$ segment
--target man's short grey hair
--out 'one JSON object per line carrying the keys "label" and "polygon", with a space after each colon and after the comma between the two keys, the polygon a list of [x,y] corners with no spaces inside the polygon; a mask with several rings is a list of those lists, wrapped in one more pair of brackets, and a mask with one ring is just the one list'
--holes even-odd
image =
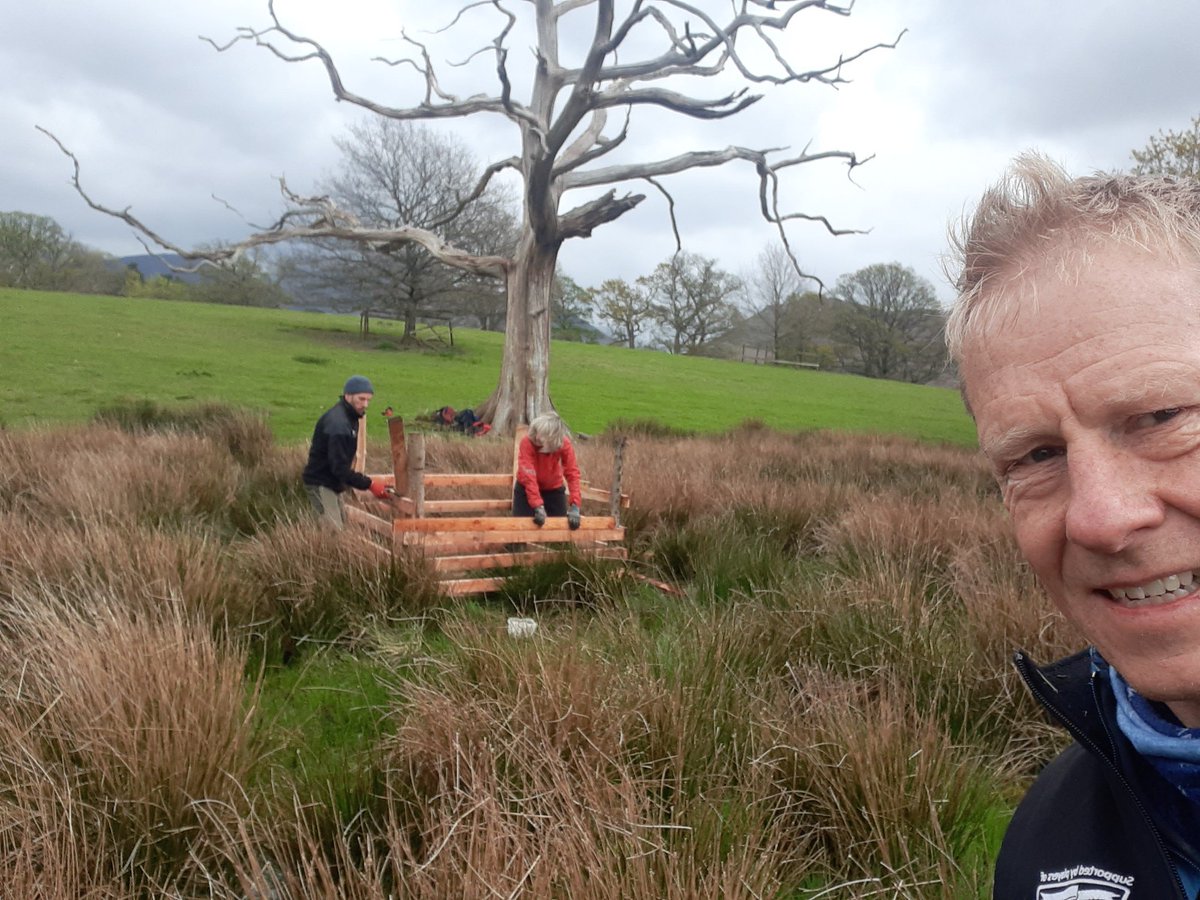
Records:
{"label": "man's short grey hair", "polygon": [[1017,157],[1003,178],[983,195],[975,211],[951,235],[951,258],[947,266],[958,293],[947,322],[946,337],[951,356],[961,363],[965,340],[992,328],[1011,308],[1023,286],[1023,274],[1052,259],[1066,276],[1086,263],[1089,251],[1099,243],[1114,242],[1200,263],[1200,182],[1184,178],[1103,173],[1072,179],[1060,166],[1040,154],[1029,152]]}
{"label": "man's short grey hair", "polygon": [[568,435],[568,431],[562,419],[555,413],[548,413],[537,416],[530,424],[528,434],[532,442],[544,451],[555,452],[563,447],[564,438]]}

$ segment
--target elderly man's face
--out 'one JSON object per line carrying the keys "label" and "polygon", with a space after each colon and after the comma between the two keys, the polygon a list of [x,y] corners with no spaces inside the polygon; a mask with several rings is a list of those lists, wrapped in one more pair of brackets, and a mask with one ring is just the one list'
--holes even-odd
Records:
{"label": "elderly man's face", "polygon": [[1148,697],[1166,702],[1185,724],[1200,726],[1200,275],[1164,257],[1112,246],[1098,249],[1078,279],[1064,280],[1050,270],[1028,274],[1016,317],[965,345],[963,372],[982,447],[1000,481],[1021,549],[1056,604],[1135,688]]}

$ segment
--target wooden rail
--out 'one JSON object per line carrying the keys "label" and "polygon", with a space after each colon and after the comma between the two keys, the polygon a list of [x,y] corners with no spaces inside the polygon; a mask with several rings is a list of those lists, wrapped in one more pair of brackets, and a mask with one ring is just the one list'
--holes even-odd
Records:
{"label": "wooden rail", "polygon": [[[579,529],[571,529],[565,517],[551,517],[540,528],[529,518],[511,516],[512,496],[430,499],[426,492],[446,488],[507,488],[510,492],[515,482],[517,446],[526,429],[518,429],[514,446],[512,471],[499,473],[450,473],[425,471],[424,436],[406,435],[402,420],[388,419],[392,472],[370,475],[393,488],[394,494],[384,501],[360,491],[347,505],[348,523],[364,532],[364,539],[383,553],[420,553],[439,578],[439,589],[448,596],[460,596],[498,590],[507,576],[495,572],[562,558],[569,551],[599,558],[621,560],[628,558],[618,514],[629,507],[629,497],[620,491],[623,442],[615,453],[613,487],[608,491],[585,483],[580,487],[583,501],[606,506],[609,515],[582,515]],[[360,450],[355,468],[365,472],[365,418],[360,424]]]}

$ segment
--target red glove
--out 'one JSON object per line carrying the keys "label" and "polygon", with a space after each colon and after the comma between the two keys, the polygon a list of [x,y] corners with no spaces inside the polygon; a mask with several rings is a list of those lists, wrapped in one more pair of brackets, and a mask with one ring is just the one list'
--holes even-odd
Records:
{"label": "red glove", "polygon": [[376,497],[380,499],[387,499],[390,490],[387,484],[380,480],[376,479],[372,479],[368,490]]}

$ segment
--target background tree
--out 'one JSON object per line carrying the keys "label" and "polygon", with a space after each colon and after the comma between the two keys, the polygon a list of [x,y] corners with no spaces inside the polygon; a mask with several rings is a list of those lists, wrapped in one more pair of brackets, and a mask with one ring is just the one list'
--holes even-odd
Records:
{"label": "background tree", "polygon": [[896,263],[872,265],[839,279],[833,294],[847,305],[838,313],[834,328],[835,335],[853,348],[858,371],[870,377],[895,379],[921,383],[932,379],[944,370],[946,361],[943,339],[944,313],[938,302],[933,285],[909,268]]}
{"label": "background tree", "polygon": [[713,340],[728,331],[735,321],[737,310],[732,300],[741,288],[741,283],[735,276],[718,268],[716,259],[681,251],[659,264],[651,274],[638,279],[638,285],[644,292],[649,304],[651,316],[661,329],[660,341],[664,347],[674,354],[698,352]]}
{"label": "background tree", "polygon": [[[789,59],[783,47],[808,12],[848,15],[852,4],[826,0],[751,0],[731,5],[714,1],[640,0],[618,13],[614,0],[535,0],[509,8],[499,3],[465,2],[446,14],[449,25],[433,34],[482,79],[463,95],[453,94],[427,45],[405,35],[413,55],[385,62],[416,81],[409,106],[389,106],[348,89],[331,53],[317,41],[286,28],[268,2],[272,25],[264,29],[244,28],[219,51],[246,40],[289,62],[313,62],[324,67],[335,97],[389,119],[413,121],[495,114],[515,128],[519,152],[490,163],[467,201],[481,195],[497,172],[514,171],[521,182],[522,224],[515,253],[483,255],[449,243],[434,231],[407,222],[388,228],[370,227],[326,197],[301,197],[283,188],[293,207],[274,227],[245,238],[239,248],[297,238],[335,238],[356,241],[384,250],[415,242],[443,261],[471,272],[503,278],[507,289],[506,333],[499,383],[480,411],[502,433],[550,408],[549,383],[550,298],[559,249],[566,240],[589,236],[596,228],[619,219],[645,199],[642,194],[618,193],[618,186],[640,180],[665,191],[661,178],[693,169],[743,161],[757,174],[761,214],[784,234],[784,224],[798,217],[816,221],[840,234],[823,216],[779,208],[778,179],[789,169],[818,160],[840,160],[852,169],[861,162],[852,152],[837,150],[792,153],[729,144],[717,150],[695,150],[662,158],[604,164],[605,156],[620,147],[626,160],[635,157],[628,142],[634,111],[647,107],[658,121],[672,115],[701,120],[729,120],[761,98],[744,87],[700,97],[682,93],[703,84],[729,83],[728,73],[744,84],[770,88],[815,82],[830,85],[842,84],[847,66],[883,43],[806,68]],[[466,17],[494,16],[496,35],[473,54],[465,54],[454,30]],[[171,251],[183,253],[128,212],[94,202],[80,186],[78,161],[60,144],[75,162],[75,187],[92,207],[122,219]],[[533,38],[533,51],[510,59],[508,42],[514,34]],[[587,192],[579,204],[562,209],[563,197],[574,190]],[[529,60],[529,69],[514,78],[510,68],[514,59]],[[218,260],[235,254],[236,246],[224,254],[192,254],[193,258]],[[723,144],[735,133],[728,125],[719,132]],[[572,48],[570,63],[560,53],[560,44]],[[517,84],[529,86],[524,100],[513,89]],[[573,38],[589,35],[583,48]]]}
{"label": "background tree", "polygon": [[745,297],[749,315],[762,328],[768,339],[773,358],[782,359],[785,355],[785,343],[796,344],[802,342],[802,335],[789,334],[802,325],[802,318],[795,302],[801,291],[801,278],[786,251],[778,245],[769,245],[761,251],[751,271],[743,279],[746,289]]}
{"label": "background tree", "polygon": [[54,290],[90,293],[120,294],[123,286],[123,272],[107,256],[78,243],[51,217],[20,211],[0,212],[0,286],[40,290]]}
{"label": "background tree", "polygon": [[1140,150],[1132,150],[1132,156],[1137,164],[1134,168],[1135,174],[1161,174],[1200,179],[1200,115],[1192,119],[1190,128],[1177,132],[1160,130],[1156,136],[1151,137],[1146,147]]}
{"label": "background tree", "polygon": [[644,332],[650,321],[651,308],[648,299],[638,286],[631,285],[621,278],[606,279],[598,288],[592,290],[593,303],[600,319],[611,327],[616,339],[630,349],[636,348],[638,337]]}
{"label": "background tree", "polygon": [[781,350],[784,359],[799,360],[804,356],[816,353],[822,357],[823,367],[828,367],[829,355],[821,352],[822,345],[827,347],[836,316],[835,303],[832,298],[823,297],[815,291],[805,291],[789,296],[783,312],[783,325],[781,335]]}
{"label": "background tree", "polygon": [[[512,253],[516,231],[511,195],[495,184],[480,195],[467,200],[479,178],[480,165],[465,144],[453,136],[407,121],[375,117],[350,125],[345,136],[334,140],[343,155],[338,172],[319,187],[339,207],[367,228],[391,229],[406,225],[423,229],[470,253],[484,255]],[[465,314],[483,318],[494,308],[496,291],[489,279],[445,264],[414,242],[373,244],[318,238],[288,259],[287,284],[338,309],[386,309],[404,321],[403,340],[414,340],[420,313]]]}
{"label": "background tree", "polygon": [[197,283],[186,285],[187,299],[199,302],[265,307],[273,307],[288,304],[291,298],[269,271],[266,262],[258,252],[251,251],[233,259],[222,267],[202,267]]}
{"label": "background tree", "polygon": [[551,296],[551,311],[554,337],[561,340],[586,341],[592,338],[595,330],[591,324],[592,296],[590,292],[560,270],[556,274]]}
{"label": "background tree", "polygon": [[44,288],[52,281],[53,275],[67,265],[73,249],[73,241],[55,220],[49,217],[18,211],[0,213],[0,285],[7,287],[28,288]]}

